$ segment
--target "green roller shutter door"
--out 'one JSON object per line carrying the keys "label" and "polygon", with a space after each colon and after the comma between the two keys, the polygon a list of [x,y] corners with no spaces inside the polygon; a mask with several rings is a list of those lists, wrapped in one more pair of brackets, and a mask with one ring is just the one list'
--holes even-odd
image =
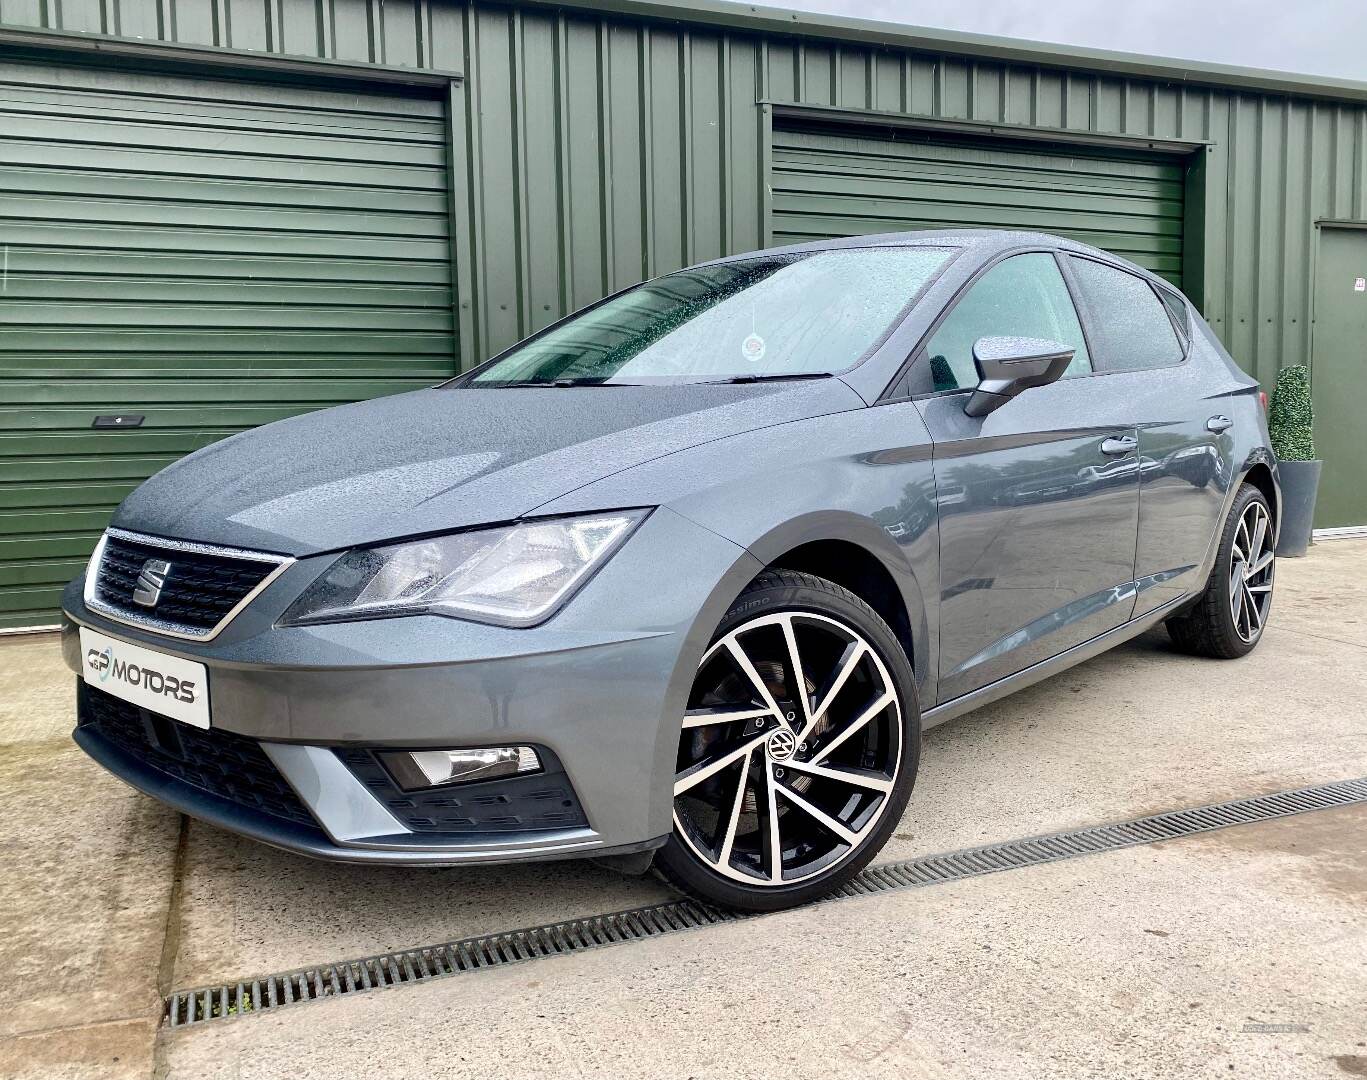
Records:
{"label": "green roller shutter door", "polygon": [[774,244],[798,243],[821,238],[927,228],[1020,228],[1060,234],[1120,254],[1181,286],[1184,170],[1177,161],[985,144],[958,143],[919,136],[876,138],[781,130],[775,132],[772,160],[772,227]]}
{"label": "green roller shutter door", "polygon": [[[0,628],[52,624],[62,584],[78,572],[113,507],[142,479],[189,451],[240,430],[308,410],[430,384],[454,371],[444,109],[440,101],[75,68],[0,64],[0,609]],[[93,429],[96,415],[141,414],[146,418],[136,430]]]}

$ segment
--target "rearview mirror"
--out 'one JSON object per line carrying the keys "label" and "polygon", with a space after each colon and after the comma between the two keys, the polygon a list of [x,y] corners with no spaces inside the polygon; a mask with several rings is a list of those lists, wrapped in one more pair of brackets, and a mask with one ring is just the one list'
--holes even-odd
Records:
{"label": "rearview mirror", "polygon": [[1026,389],[1058,381],[1071,362],[1075,350],[1052,340],[1036,338],[997,336],[979,338],[972,349],[980,382],[964,408],[966,415],[977,417],[987,415]]}

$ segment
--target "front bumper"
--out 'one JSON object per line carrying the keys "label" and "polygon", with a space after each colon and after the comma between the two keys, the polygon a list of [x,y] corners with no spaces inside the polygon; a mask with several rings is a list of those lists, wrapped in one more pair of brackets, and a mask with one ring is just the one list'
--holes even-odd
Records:
{"label": "front bumper", "polygon": [[324,829],[253,810],[169,776],[96,733],[78,728],[72,738],[96,761],[134,787],[192,817],[277,848],[328,861],[423,866],[609,856],[651,850],[663,844],[665,837],[619,845],[608,845],[591,829],[501,835],[496,839],[443,845],[437,837],[425,844],[419,834],[405,833],[375,836],[370,843],[336,842]]}
{"label": "front bumper", "polygon": [[[599,856],[649,850],[669,834],[673,772],[679,727],[696,663],[725,608],[759,566],[745,550],[663,508],[656,511],[572,602],[544,626],[517,630],[428,616],[288,628],[274,626],[278,616],[333,557],[300,560],[250,604],[210,643],[186,642],[111,621],[84,606],[78,580],[65,595],[64,653],[72,670],[81,671],[78,625],[207,665],[212,728],[256,741],[307,808],[317,827],[271,815],[170,776],[90,728],[78,728],[74,738],[91,756],[131,785],[194,816],[278,847],[329,860],[425,865]],[[547,747],[561,764],[588,824],[567,828],[456,834],[409,828],[343,760],[347,748],[523,745]]]}

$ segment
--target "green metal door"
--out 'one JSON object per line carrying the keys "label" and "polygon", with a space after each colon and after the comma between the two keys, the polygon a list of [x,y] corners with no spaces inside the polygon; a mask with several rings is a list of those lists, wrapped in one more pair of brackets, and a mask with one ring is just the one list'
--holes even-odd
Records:
{"label": "green metal door", "polygon": [[[113,506],[141,480],[183,454],[237,431],[307,410],[429,384],[454,371],[444,109],[438,101],[79,68],[0,64],[0,573],[0,629],[54,623],[61,584],[78,573]],[[96,417],[126,416],[122,428],[95,428]]]}
{"label": "green metal door", "polygon": [[1363,421],[1363,399],[1367,386],[1367,229],[1322,228],[1315,284],[1312,354],[1312,383],[1316,451],[1323,463],[1314,523],[1317,528],[1367,526],[1367,429]]}
{"label": "green metal door", "polygon": [[954,142],[910,133],[894,138],[859,137],[821,132],[775,130],[772,159],[772,235],[774,244],[798,243],[828,237],[935,228],[1019,228],[1060,234],[1119,254],[1181,286],[1184,166],[1175,160],[1050,149],[1020,149],[997,144]]}

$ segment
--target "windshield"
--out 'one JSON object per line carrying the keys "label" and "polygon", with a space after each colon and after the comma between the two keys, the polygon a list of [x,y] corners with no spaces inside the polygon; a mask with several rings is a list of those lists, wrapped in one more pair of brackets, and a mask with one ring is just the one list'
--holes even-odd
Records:
{"label": "windshield", "polygon": [[899,316],[949,258],[949,249],[924,247],[884,247],[761,256],[683,271],[652,280],[590,309],[518,347],[461,381],[461,385],[500,386],[714,381],[814,377],[853,367],[893,327]]}

